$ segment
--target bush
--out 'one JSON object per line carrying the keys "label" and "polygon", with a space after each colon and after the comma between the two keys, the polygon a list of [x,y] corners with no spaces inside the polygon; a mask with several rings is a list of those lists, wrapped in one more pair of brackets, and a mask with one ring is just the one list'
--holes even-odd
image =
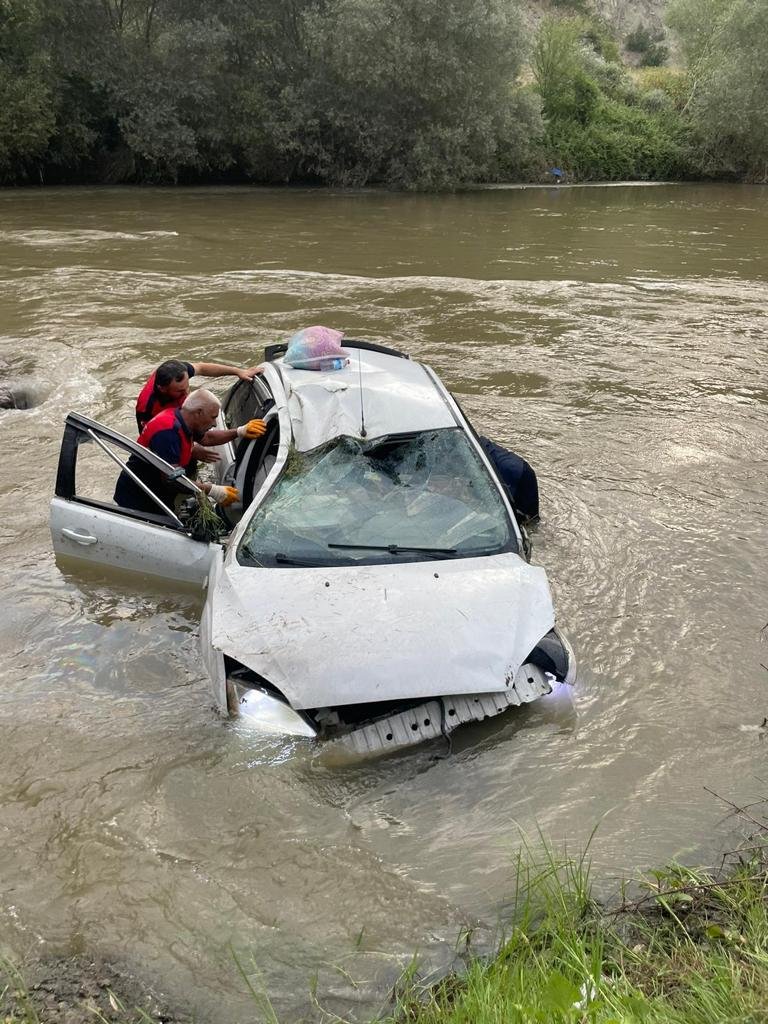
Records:
{"label": "bush", "polygon": [[646,67],[636,69],[633,73],[633,79],[641,95],[653,91],[662,91],[668,96],[675,109],[682,110],[688,101],[691,89],[691,83],[687,73],[679,69],[667,68]]}
{"label": "bush", "polygon": [[622,64],[608,61],[592,50],[585,50],[583,57],[583,68],[587,75],[592,78],[599,87],[602,93],[613,99],[630,104],[637,102],[637,88],[633,79]]}
{"label": "bush", "polygon": [[581,126],[553,123],[548,128],[549,158],[566,170],[572,180],[661,180],[684,177],[691,171],[687,136],[681,119],[675,111],[664,111],[654,114],[605,99],[591,124]]}
{"label": "bush", "polygon": [[672,101],[668,94],[661,89],[655,89],[644,92],[641,97],[641,105],[647,111],[656,113],[665,110],[672,109],[673,105]]}
{"label": "bush", "polygon": [[669,55],[669,49],[661,43],[664,38],[663,32],[653,33],[640,22],[633,31],[628,34],[625,40],[625,48],[629,51],[639,54],[641,58],[640,64],[647,66],[659,66],[665,63]]}

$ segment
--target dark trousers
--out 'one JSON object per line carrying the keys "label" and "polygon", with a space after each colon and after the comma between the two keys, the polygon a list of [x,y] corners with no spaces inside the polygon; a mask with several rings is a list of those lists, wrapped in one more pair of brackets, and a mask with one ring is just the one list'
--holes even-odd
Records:
{"label": "dark trousers", "polygon": [[521,515],[523,519],[532,519],[539,517],[539,498],[537,478],[533,469],[523,458],[488,439],[481,436],[479,440],[495,471],[505,488],[515,511]]}

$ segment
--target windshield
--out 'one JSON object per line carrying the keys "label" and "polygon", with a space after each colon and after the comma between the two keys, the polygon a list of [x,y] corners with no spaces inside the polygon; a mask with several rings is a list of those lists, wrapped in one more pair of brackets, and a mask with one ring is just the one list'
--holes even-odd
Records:
{"label": "windshield", "polygon": [[254,565],[332,565],[371,564],[492,554],[515,548],[515,536],[497,488],[465,433],[456,427],[405,435],[390,436],[367,442],[343,436],[306,454],[291,449],[283,473],[249,522],[237,553],[241,563]]}

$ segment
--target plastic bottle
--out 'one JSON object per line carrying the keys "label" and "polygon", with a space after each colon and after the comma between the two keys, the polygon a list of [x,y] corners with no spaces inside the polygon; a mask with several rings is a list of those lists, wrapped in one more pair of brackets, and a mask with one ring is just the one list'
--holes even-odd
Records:
{"label": "plastic bottle", "polygon": [[347,364],[348,360],[342,357],[325,357],[319,361],[316,368],[317,368],[325,372],[333,371],[342,369]]}

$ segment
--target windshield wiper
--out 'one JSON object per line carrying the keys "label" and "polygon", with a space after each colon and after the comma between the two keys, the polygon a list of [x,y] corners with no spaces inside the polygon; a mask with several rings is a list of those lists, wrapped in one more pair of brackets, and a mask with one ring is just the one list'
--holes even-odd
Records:
{"label": "windshield wiper", "polygon": [[408,552],[426,553],[441,557],[451,557],[457,553],[457,549],[453,548],[422,547],[418,546],[402,545],[393,544],[387,545],[352,544],[341,543],[330,543],[326,546],[333,549],[348,549],[365,550],[386,551],[393,554]]}
{"label": "windshield wiper", "polygon": [[275,561],[279,564],[307,567],[329,567],[329,563],[315,561],[299,558],[295,558],[282,553],[277,553],[273,556]]}

